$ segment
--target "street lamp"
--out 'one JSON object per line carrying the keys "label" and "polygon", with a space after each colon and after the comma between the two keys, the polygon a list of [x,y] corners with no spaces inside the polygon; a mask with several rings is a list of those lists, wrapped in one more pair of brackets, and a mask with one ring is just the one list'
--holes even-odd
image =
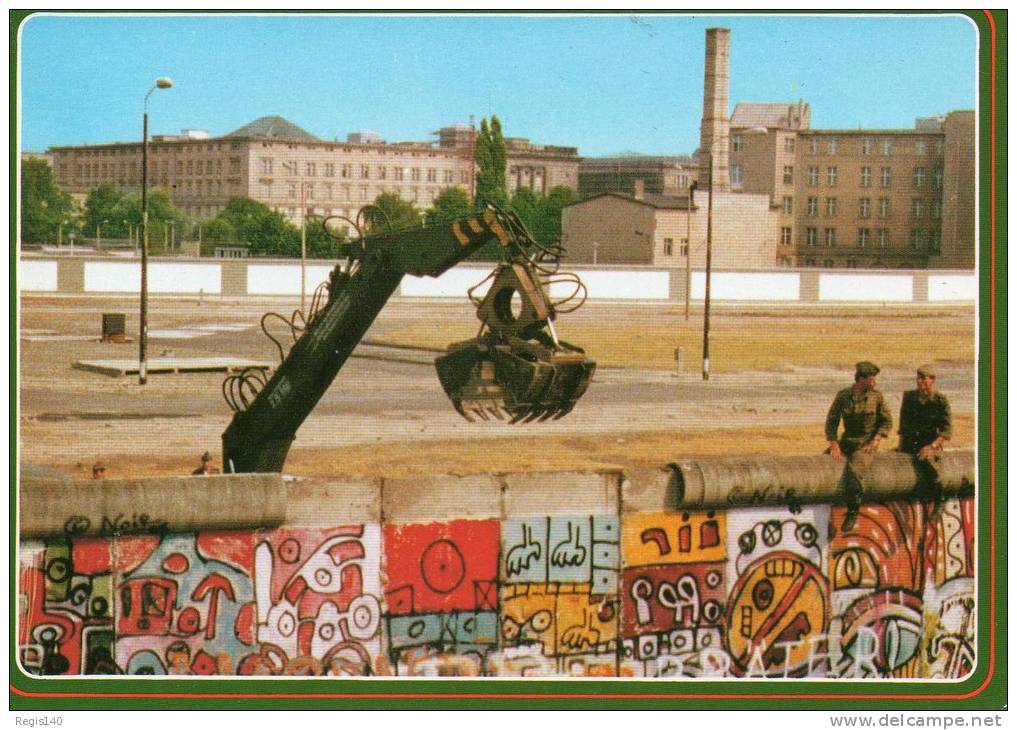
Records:
{"label": "street lamp", "polygon": [[147,105],[150,95],[157,89],[167,89],[172,87],[172,81],[166,77],[158,77],[153,86],[144,97],[143,114],[142,182],[142,192],[141,203],[142,215],[140,231],[141,259],[140,312],[139,349],[139,385],[145,385],[147,381],[147,300],[148,296],[147,281],[147,252],[148,247],[147,232],[147,184],[148,168],[147,164],[148,148],[148,122]]}

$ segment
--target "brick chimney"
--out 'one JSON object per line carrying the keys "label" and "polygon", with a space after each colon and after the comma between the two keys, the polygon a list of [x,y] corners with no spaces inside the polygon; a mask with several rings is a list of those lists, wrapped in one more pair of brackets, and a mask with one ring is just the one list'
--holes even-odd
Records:
{"label": "brick chimney", "polygon": [[715,192],[730,191],[729,162],[729,119],[727,115],[729,102],[729,72],[730,30],[726,28],[711,28],[706,31],[703,114],[701,122],[701,139],[699,153],[699,181],[701,189],[705,189],[710,185],[709,154],[713,154],[713,182]]}
{"label": "brick chimney", "polygon": [[645,181],[642,179],[635,179],[633,182],[633,197],[637,200],[643,200],[645,196]]}

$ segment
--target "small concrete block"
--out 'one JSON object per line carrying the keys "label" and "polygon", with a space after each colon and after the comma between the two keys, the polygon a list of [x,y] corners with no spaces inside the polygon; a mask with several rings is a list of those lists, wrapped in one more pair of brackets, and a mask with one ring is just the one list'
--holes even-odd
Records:
{"label": "small concrete block", "polygon": [[511,474],[505,476],[504,514],[506,518],[511,518],[529,515],[591,515],[616,514],[618,507],[617,497],[620,474],[613,472],[549,472],[545,473]]}
{"label": "small concrete block", "polygon": [[343,524],[378,523],[381,519],[381,481],[376,479],[337,478],[310,478],[287,482],[287,498],[285,527],[291,528],[306,527],[322,528]]}
{"label": "small concrete block", "polygon": [[400,524],[437,521],[446,521],[464,518],[499,518],[501,513],[501,488],[497,479],[488,475],[473,475],[461,476],[445,474],[411,479],[384,479],[382,486],[381,514],[384,521],[389,524]]}
{"label": "small concrete block", "polygon": [[622,505],[621,509],[622,513],[674,511],[677,500],[676,490],[670,469],[643,469],[641,470],[630,470],[625,473],[622,483]]}

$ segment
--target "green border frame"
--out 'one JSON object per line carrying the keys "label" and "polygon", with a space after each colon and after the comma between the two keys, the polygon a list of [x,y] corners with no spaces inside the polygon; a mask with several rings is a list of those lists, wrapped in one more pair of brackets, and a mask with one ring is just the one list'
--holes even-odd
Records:
{"label": "green border frame", "polygon": [[[981,491],[978,503],[978,555],[992,558],[977,560],[978,626],[987,628],[977,637],[977,669],[970,678],[956,684],[921,681],[858,682],[846,681],[701,681],[457,679],[438,680],[274,679],[145,680],[141,679],[42,679],[23,675],[16,662],[15,601],[10,604],[9,708],[18,711],[219,709],[226,710],[307,709],[560,709],[733,710],[758,709],[858,710],[861,699],[865,710],[977,711],[1007,708],[1006,634],[1008,625],[1006,560],[1007,514],[1007,296],[1006,237],[1007,11],[965,10],[954,13],[972,19],[979,32],[979,117],[979,339],[981,356],[976,365],[978,384],[978,466]],[[19,30],[25,21],[42,10],[10,10],[10,269],[11,337],[17,337],[17,210],[18,113],[17,60]],[[18,466],[14,457],[9,466],[10,597],[18,595],[16,515]],[[10,395],[15,403],[18,389],[16,348],[10,348]],[[864,11],[845,11],[857,15],[941,14],[945,11]],[[10,456],[17,454],[17,410],[11,412]],[[818,11],[765,10],[738,14],[814,14]],[[668,11],[616,9],[584,12],[601,14]],[[203,13],[244,11],[150,10],[152,14],[170,12]],[[722,12],[685,10],[670,14],[712,15]],[[568,11],[490,11],[490,13],[559,13]],[[53,10],[67,14],[125,11]],[[263,11],[290,15],[296,11]]]}

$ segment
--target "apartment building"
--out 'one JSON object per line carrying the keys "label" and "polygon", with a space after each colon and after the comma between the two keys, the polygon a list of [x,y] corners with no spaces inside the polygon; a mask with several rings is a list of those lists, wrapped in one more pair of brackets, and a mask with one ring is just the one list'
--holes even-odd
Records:
{"label": "apartment building", "polygon": [[698,176],[698,165],[692,155],[664,156],[640,155],[606,157],[581,159],[578,171],[578,189],[580,198],[589,198],[609,192],[633,192],[637,181],[641,181],[646,194],[675,196],[687,194],[688,187]]}
{"label": "apartment building", "polygon": [[[458,186],[474,194],[473,129],[463,124],[438,131],[438,143],[414,142],[385,143],[376,133],[354,132],[343,142],[322,140],[280,117],[263,117],[223,137],[211,137],[197,130],[185,130],[179,135],[154,136],[149,145],[149,187],[167,189],[175,205],[193,221],[212,219],[233,197],[246,197],[259,201],[296,222],[306,215],[356,217],[361,208],[383,193],[393,193],[425,210],[443,189]],[[50,148],[57,183],[64,190],[83,199],[93,189],[105,183],[125,192],[137,192],[141,186],[141,143],[134,142]],[[557,185],[577,187],[579,159],[576,148],[534,144],[524,139],[507,140],[510,191],[521,185],[543,192]]]}

